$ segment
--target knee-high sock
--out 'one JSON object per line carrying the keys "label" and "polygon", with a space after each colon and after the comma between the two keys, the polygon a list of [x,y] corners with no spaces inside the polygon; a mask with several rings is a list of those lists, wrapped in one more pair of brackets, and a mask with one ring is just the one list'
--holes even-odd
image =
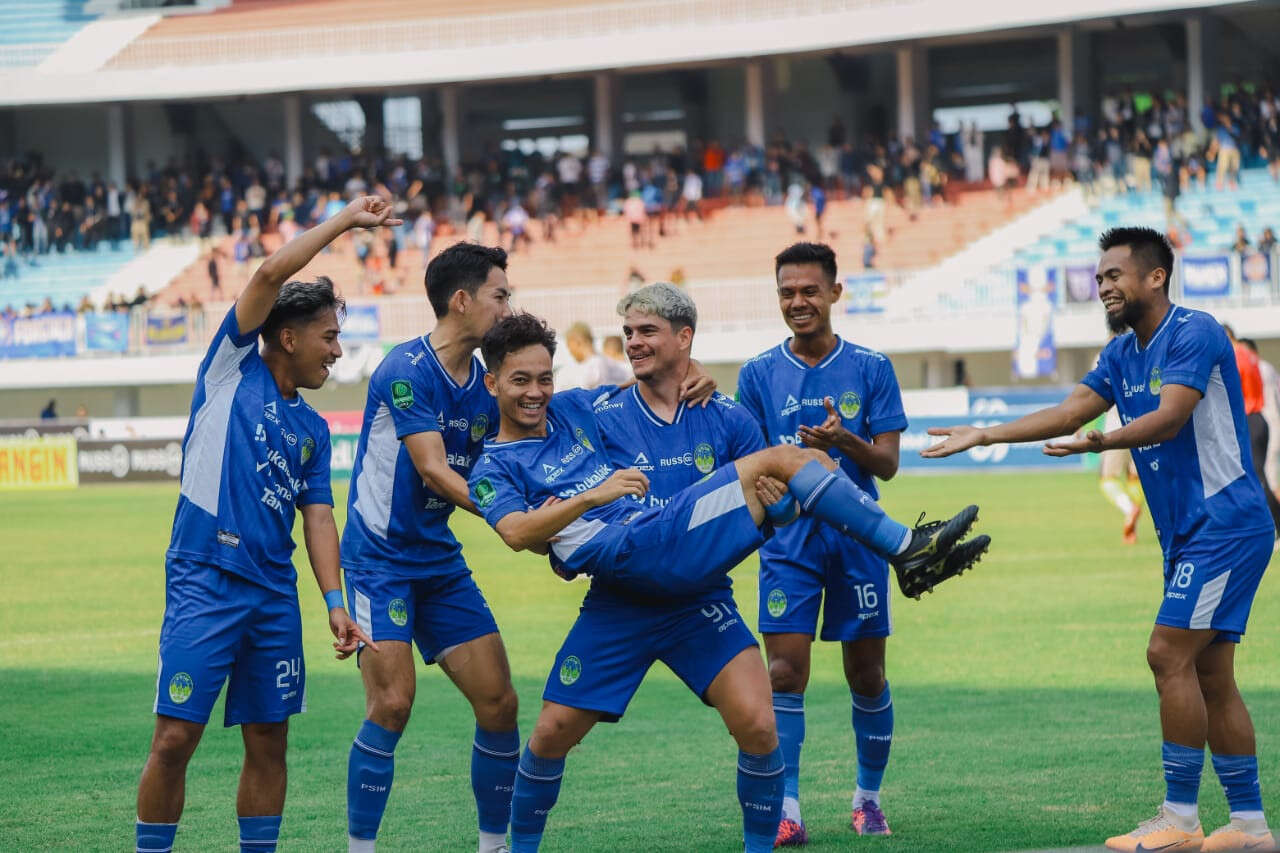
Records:
{"label": "knee-high sock", "polygon": [[566,760],[538,758],[526,744],[520,759],[513,792],[511,820],[512,840],[511,853],[534,853],[539,847],[549,813],[557,801]]}
{"label": "knee-high sock", "polygon": [[136,853],[169,853],[172,849],[176,832],[178,827],[178,823],[149,823],[139,820],[135,823],[136,845]]}
{"label": "knee-high sock", "polygon": [[1132,511],[1134,506],[1133,500],[1128,493],[1124,483],[1118,478],[1106,478],[1101,481],[1100,488],[1109,501],[1126,515]]}
{"label": "knee-high sock", "polygon": [[1166,741],[1162,745],[1162,760],[1167,788],[1166,803],[1187,806],[1195,806],[1198,801],[1198,790],[1203,767],[1204,752],[1203,748],[1197,749]]}
{"label": "knee-high sock", "polygon": [[282,816],[265,816],[238,817],[240,853],[273,853],[277,848]]}
{"label": "knee-high sock", "polygon": [[506,834],[511,811],[511,802],[520,754],[518,729],[502,732],[490,732],[476,726],[471,765],[471,780],[477,807],[479,828],[481,832]]}
{"label": "knee-high sock", "polygon": [[800,757],[805,734],[804,695],[800,693],[773,693],[773,702],[780,749],[785,763],[783,817],[799,822],[801,818],[799,806],[799,785]]}
{"label": "knee-high sock", "polygon": [[758,755],[740,751],[738,757],[737,790],[743,813],[744,841],[746,853],[768,853],[772,851],[782,813],[784,763],[781,748],[777,747],[768,754]]}
{"label": "knee-high sock", "polygon": [[401,734],[388,730],[366,719],[353,743],[349,756],[347,805],[349,835],[353,838],[365,840],[375,839],[388,799],[394,772],[394,751]]}
{"label": "knee-high sock", "polygon": [[815,459],[807,464],[788,481],[788,489],[800,504],[802,510],[824,521],[885,555],[895,555],[904,547],[910,534],[910,529],[887,516],[874,500],[843,473],[829,471]]}
{"label": "knee-high sock", "polygon": [[891,749],[894,721],[892,699],[888,682],[878,696],[868,697],[851,692],[852,700],[852,723],[856,740],[857,762],[857,786],[863,795],[873,795],[878,801],[878,794]]}
{"label": "knee-high sock", "polygon": [[1260,790],[1258,765],[1256,755],[1221,755],[1213,754],[1212,764],[1225,792],[1232,817],[1262,818],[1263,808]]}

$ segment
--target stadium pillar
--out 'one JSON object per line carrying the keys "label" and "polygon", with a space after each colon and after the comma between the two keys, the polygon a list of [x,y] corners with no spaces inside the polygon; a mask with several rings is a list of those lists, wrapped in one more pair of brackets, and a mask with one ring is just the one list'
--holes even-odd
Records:
{"label": "stadium pillar", "polygon": [[112,103],[107,105],[107,173],[108,181],[114,183],[118,187],[124,187],[128,175],[126,145],[124,103]]}
{"label": "stadium pillar", "polygon": [[113,417],[136,417],[141,414],[140,399],[140,389],[134,385],[130,387],[119,387],[114,390],[112,412]]}
{"label": "stadium pillar", "polygon": [[385,134],[384,97],[380,95],[363,95],[356,98],[365,118],[364,144],[363,151],[379,156],[383,153],[385,146]]}
{"label": "stadium pillar", "polygon": [[1207,98],[1219,96],[1220,81],[1217,71],[1221,65],[1219,34],[1219,21],[1209,14],[1188,16],[1185,22],[1186,34],[1187,100],[1193,128],[1200,133],[1204,128],[1200,113]]}
{"label": "stadium pillar", "polygon": [[931,115],[929,101],[927,51],[918,45],[899,47],[896,54],[898,78],[898,137],[904,140],[908,137],[917,138],[922,130],[927,130]]}
{"label": "stadium pillar", "polygon": [[745,116],[745,138],[750,145],[763,148],[766,141],[765,116],[764,67],[761,60],[748,61],[744,68],[745,78],[744,84]]}
{"label": "stadium pillar", "polygon": [[296,94],[288,94],[283,97],[284,129],[284,159],[286,186],[295,187],[303,174],[303,148],[301,122],[301,97]]}
{"label": "stadium pillar", "polygon": [[446,85],[439,89],[439,102],[441,121],[440,134],[441,132],[440,145],[446,173],[446,182],[453,177],[460,167],[458,86],[454,85]]}
{"label": "stadium pillar", "polygon": [[1057,60],[1059,116],[1064,130],[1070,135],[1074,126],[1075,103],[1074,46],[1074,33],[1071,27],[1065,27],[1057,33]]}
{"label": "stadium pillar", "polygon": [[592,141],[592,147],[607,156],[612,163],[616,163],[618,159],[617,137],[615,133],[616,109],[616,80],[611,72],[599,72],[593,76],[594,94],[594,137]]}

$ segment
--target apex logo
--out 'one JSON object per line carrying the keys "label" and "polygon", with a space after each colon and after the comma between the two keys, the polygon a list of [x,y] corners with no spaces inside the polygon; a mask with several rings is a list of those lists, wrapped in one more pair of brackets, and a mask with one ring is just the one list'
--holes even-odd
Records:
{"label": "apex logo", "polygon": [[793,414],[799,410],[800,404],[793,395],[788,394],[787,398],[780,413],[781,416],[787,416]]}

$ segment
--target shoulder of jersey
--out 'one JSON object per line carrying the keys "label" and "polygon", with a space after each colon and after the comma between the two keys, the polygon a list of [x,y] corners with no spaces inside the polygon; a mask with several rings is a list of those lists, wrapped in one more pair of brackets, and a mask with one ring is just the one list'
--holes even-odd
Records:
{"label": "shoulder of jersey", "polygon": [[1178,306],[1173,309],[1175,313],[1171,323],[1176,327],[1186,326],[1202,330],[1214,327],[1221,328],[1216,320],[1210,315],[1201,311]]}
{"label": "shoulder of jersey", "polygon": [[717,391],[712,394],[711,402],[723,408],[731,410],[739,408],[739,404],[730,397],[721,392]]}
{"label": "shoulder of jersey", "polygon": [[744,363],[743,367],[772,360],[777,354],[778,347],[775,346],[749,359]]}
{"label": "shoulder of jersey", "polygon": [[848,354],[855,357],[868,358],[877,361],[884,362],[889,360],[883,353],[854,345],[850,345],[847,349]]}
{"label": "shoulder of jersey", "polygon": [[630,388],[623,391],[612,393],[603,391],[591,400],[591,407],[596,413],[624,409],[631,396]]}

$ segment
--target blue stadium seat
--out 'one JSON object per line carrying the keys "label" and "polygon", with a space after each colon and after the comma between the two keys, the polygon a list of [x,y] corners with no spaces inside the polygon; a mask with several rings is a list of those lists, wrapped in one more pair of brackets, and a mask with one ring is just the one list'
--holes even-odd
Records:
{"label": "blue stadium seat", "polygon": [[109,243],[99,244],[97,250],[62,254],[54,252],[36,257],[34,267],[25,260],[19,260],[19,278],[0,279],[0,307],[11,305],[18,309],[27,304],[40,304],[47,296],[59,307],[66,303],[76,306],[86,294],[105,283],[118,270],[134,258],[135,253],[129,241],[121,241],[118,250],[112,250]]}

